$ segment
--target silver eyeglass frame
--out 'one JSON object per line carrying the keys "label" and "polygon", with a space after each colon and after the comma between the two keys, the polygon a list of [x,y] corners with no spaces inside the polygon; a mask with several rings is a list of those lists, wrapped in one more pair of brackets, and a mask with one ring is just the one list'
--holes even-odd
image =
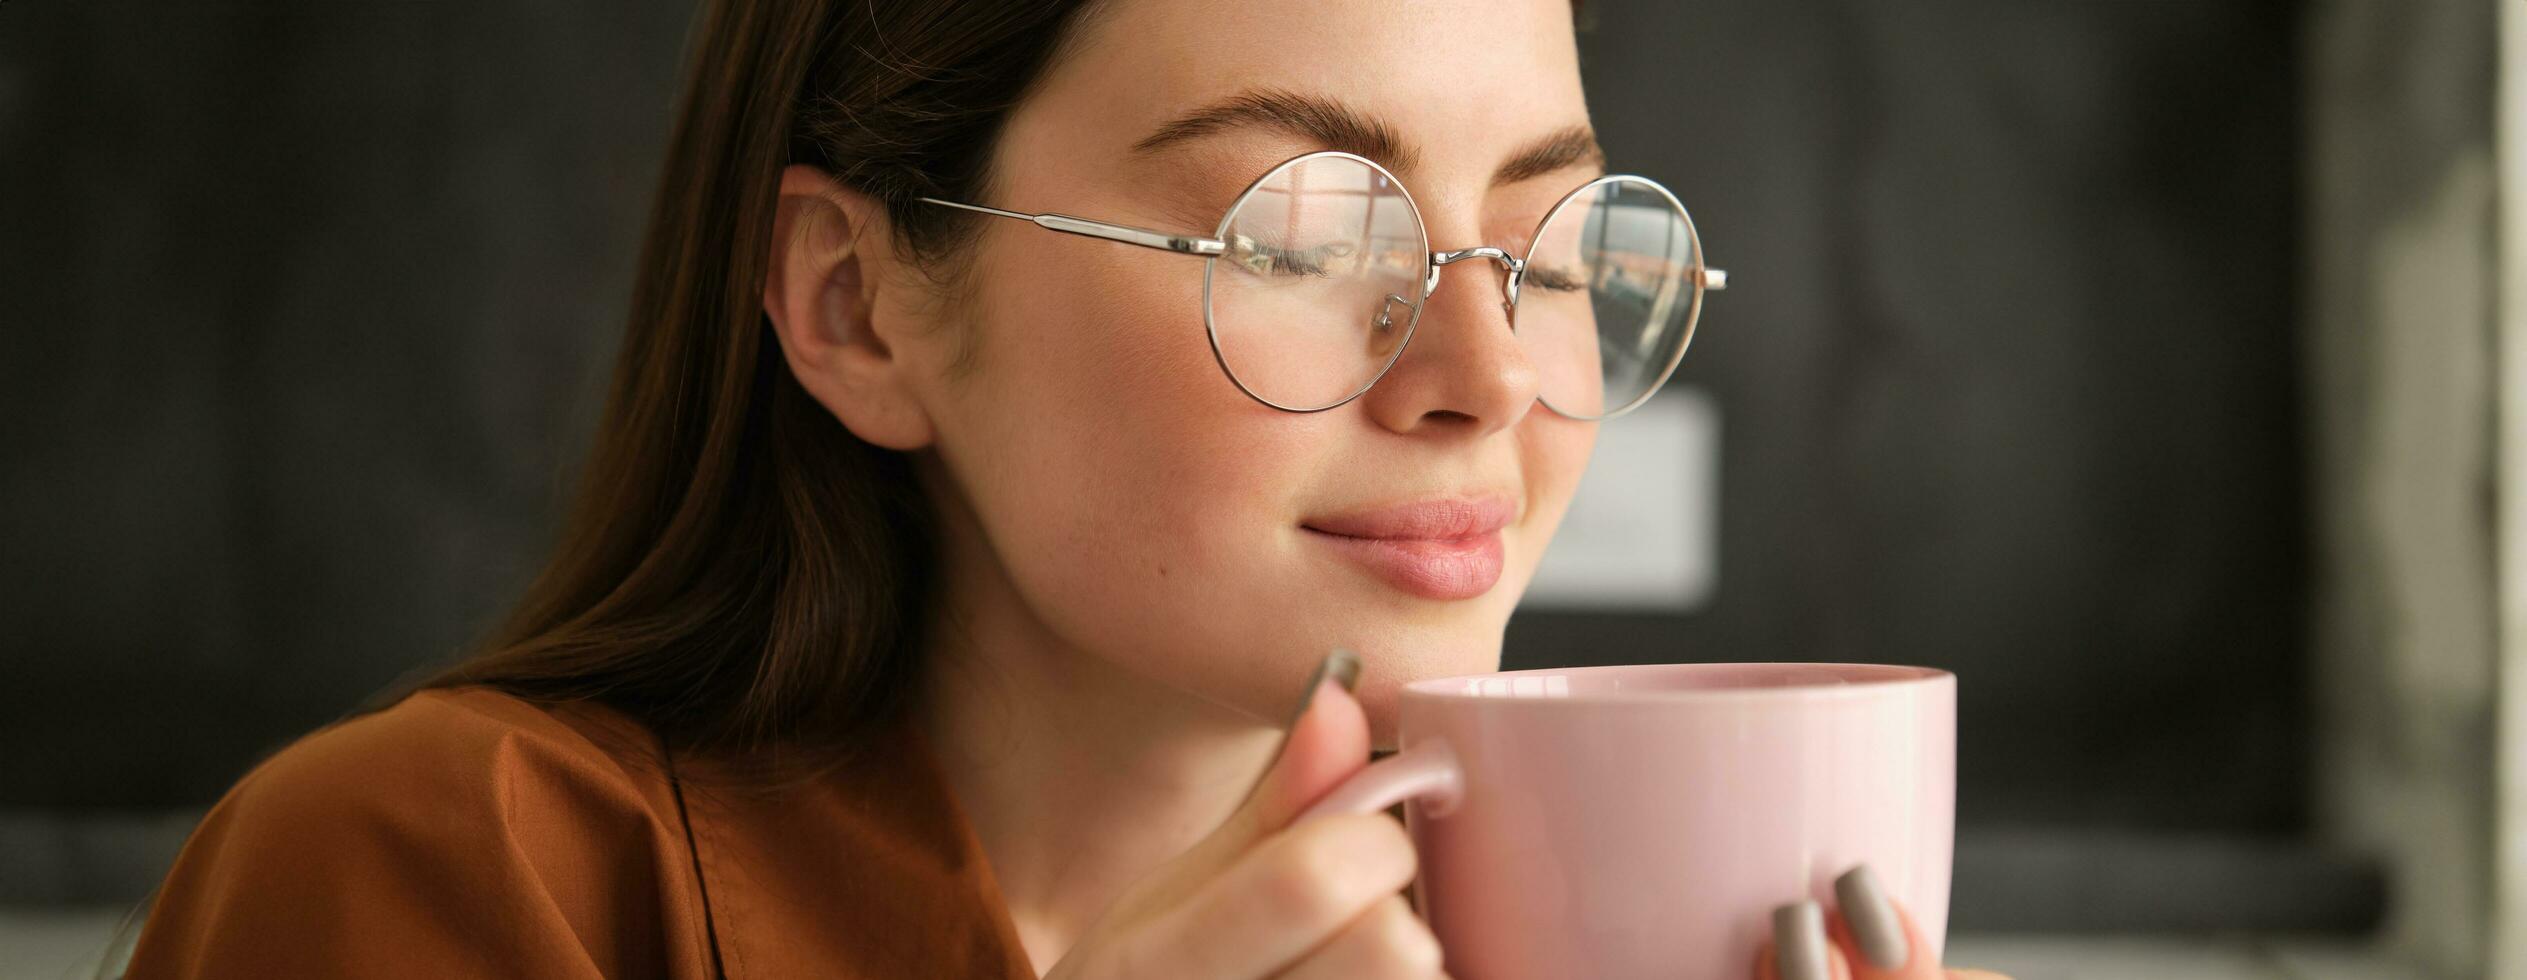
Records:
{"label": "silver eyeglass frame", "polygon": [[[1697,227],[1680,201],[1665,187],[1645,177],[1620,173],[1597,177],[1568,192],[1539,220],[1528,244],[1527,256],[1512,256],[1499,247],[1485,245],[1440,252],[1431,250],[1419,206],[1401,180],[1376,161],[1346,151],[1320,150],[1296,155],[1270,168],[1250,182],[1229,205],[1210,237],[1195,237],[1057,213],[1026,213],[923,196],[921,202],[1027,221],[1050,230],[1205,258],[1203,319],[1211,350],[1224,375],[1251,399],[1277,410],[1300,414],[1328,411],[1353,401],[1385,376],[1408,348],[1422,312],[1439,283],[1443,266],[1469,259],[1488,259],[1508,269],[1503,282],[1503,307],[1515,332],[1518,294],[1529,260],[1541,241],[1543,231],[1568,206],[1599,186],[1619,182],[1636,183],[1654,190],[1683,218],[1694,260],[1688,279],[1695,289],[1685,326],[1685,336],[1653,382],[1642,394],[1614,410],[1595,415],[1577,415],[1554,406],[1539,393],[1538,401],[1557,414],[1579,421],[1602,421],[1627,413],[1652,397],[1676,370],[1697,329],[1704,292],[1726,289],[1727,272],[1705,264]],[[1222,351],[1213,312],[1212,285],[1219,258],[1227,253],[1229,225],[1259,188],[1286,169],[1310,160],[1339,157],[1366,165],[1396,190],[1410,209],[1428,262],[1419,297],[1410,303],[1412,315],[1393,353],[1365,383],[1330,404],[1309,408],[1280,404],[1251,389],[1229,366]]]}

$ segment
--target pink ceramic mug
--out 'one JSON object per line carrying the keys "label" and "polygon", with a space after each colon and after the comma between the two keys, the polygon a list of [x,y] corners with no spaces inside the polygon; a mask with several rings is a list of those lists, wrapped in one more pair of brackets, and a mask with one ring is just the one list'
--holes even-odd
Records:
{"label": "pink ceramic mug", "polygon": [[1885,665],[1756,663],[1647,665],[1514,671],[1409,682],[1401,694],[1397,753],[1353,776],[1303,813],[1376,811],[1402,801],[1421,862],[1413,897],[1444,949],[1448,972],[1461,980],[1556,977],[1749,980],[1775,906],[1809,897],[1833,909],[1833,878],[1862,861],[1913,917],[1936,957],[1943,946],[1952,856],[1956,677],[1936,669]]}

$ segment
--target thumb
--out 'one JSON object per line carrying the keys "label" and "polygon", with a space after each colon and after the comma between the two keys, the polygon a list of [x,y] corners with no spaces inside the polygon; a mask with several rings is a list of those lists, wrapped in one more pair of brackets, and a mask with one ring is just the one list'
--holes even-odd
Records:
{"label": "thumb", "polygon": [[1338,648],[1319,665],[1274,758],[1234,813],[1197,848],[1227,859],[1244,852],[1257,842],[1289,825],[1303,810],[1367,764],[1370,748],[1369,728],[1363,708],[1352,693],[1361,667],[1357,654]]}
{"label": "thumb", "polygon": [[[1364,710],[1351,693],[1361,669],[1357,655],[1339,648],[1321,662],[1296,703],[1279,751],[1237,808],[1213,832],[1136,884],[1102,915],[1073,949],[1095,948],[1095,940],[1179,905],[1267,838],[1290,824],[1308,806],[1367,764],[1371,742]],[[1068,955],[1048,976],[1070,976]]]}

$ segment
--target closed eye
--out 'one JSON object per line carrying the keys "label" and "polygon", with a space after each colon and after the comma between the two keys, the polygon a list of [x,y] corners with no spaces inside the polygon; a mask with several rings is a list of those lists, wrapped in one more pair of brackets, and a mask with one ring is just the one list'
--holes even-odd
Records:
{"label": "closed eye", "polygon": [[1559,267],[1533,264],[1526,265],[1522,280],[1522,289],[1532,288],[1555,292],[1575,292],[1588,288],[1585,280],[1579,275]]}
{"label": "closed eye", "polygon": [[1327,265],[1332,260],[1346,257],[1353,251],[1349,243],[1329,243],[1304,249],[1287,249],[1259,241],[1249,236],[1235,236],[1224,258],[1250,272],[1267,275],[1290,275],[1329,278],[1335,274]]}

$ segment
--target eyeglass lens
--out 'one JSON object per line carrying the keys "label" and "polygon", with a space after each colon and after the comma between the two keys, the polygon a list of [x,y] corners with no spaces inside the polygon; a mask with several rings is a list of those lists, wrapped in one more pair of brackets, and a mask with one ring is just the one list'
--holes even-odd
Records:
{"label": "eyeglass lens", "polygon": [[[1238,384],[1260,400],[1286,409],[1315,411],[1358,395],[1394,362],[1421,315],[1429,256],[1425,231],[1408,197],[1385,171],[1346,155],[1308,155],[1287,162],[1258,181],[1223,221],[1218,233],[1228,248],[1205,272],[1209,320],[1219,360]],[[1611,177],[1583,187],[1554,208],[1529,251],[1512,324],[1539,375],[1539,397],[1555,412],[1578,418],[1608,417],[1646,398],[1671,372],[1687,341],[1700,299],[1698,249],[1688,217],[1667,193],[1641,178]]]}

